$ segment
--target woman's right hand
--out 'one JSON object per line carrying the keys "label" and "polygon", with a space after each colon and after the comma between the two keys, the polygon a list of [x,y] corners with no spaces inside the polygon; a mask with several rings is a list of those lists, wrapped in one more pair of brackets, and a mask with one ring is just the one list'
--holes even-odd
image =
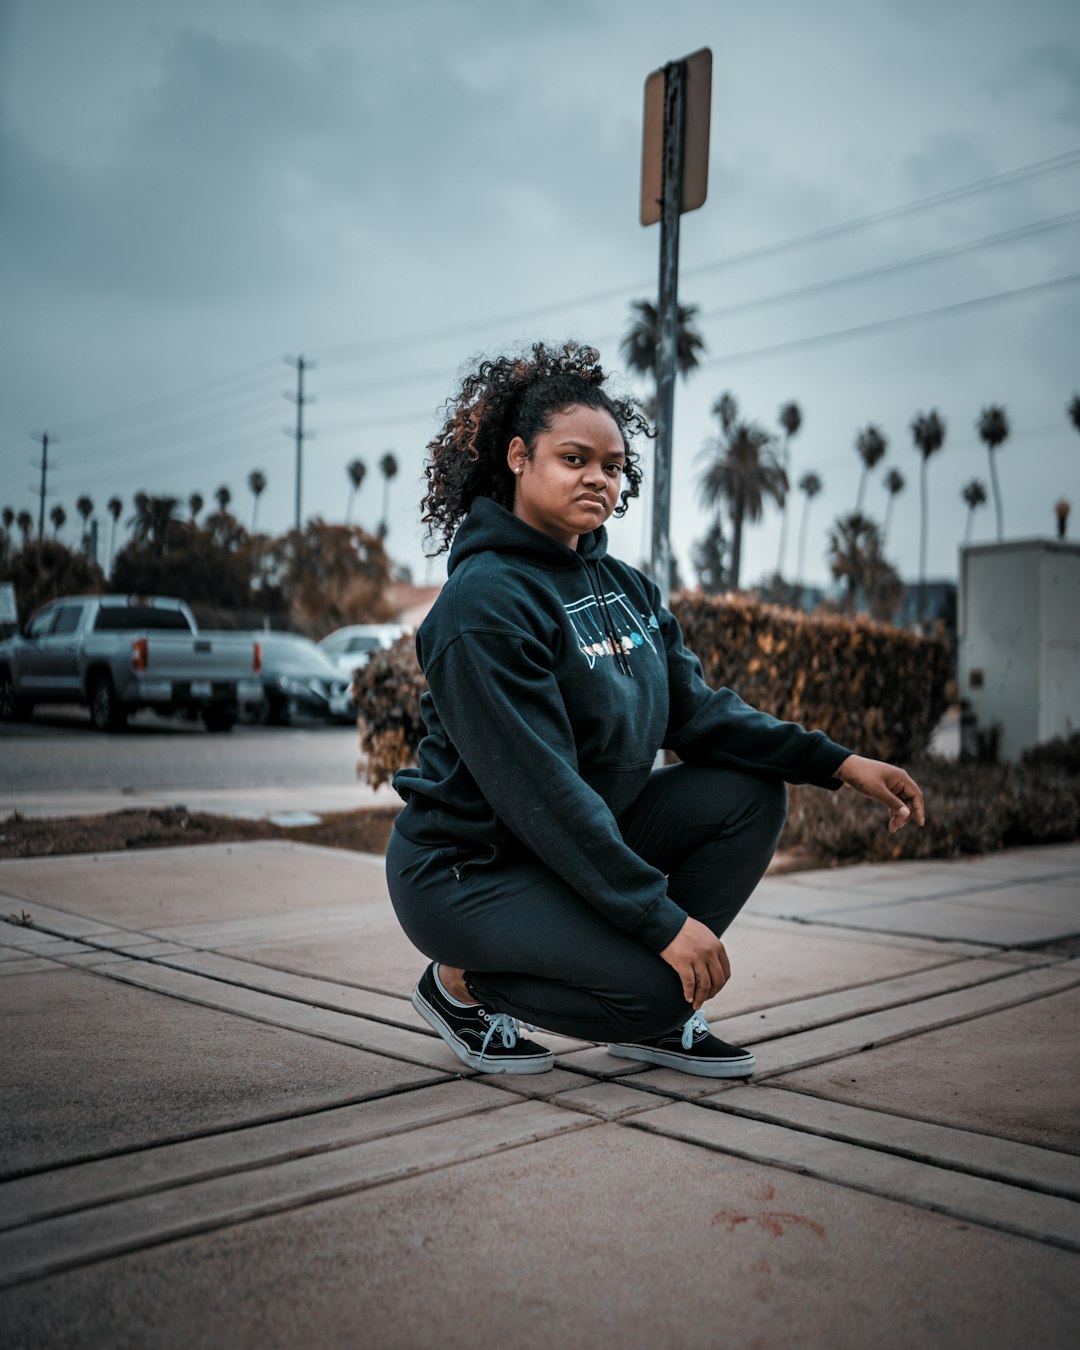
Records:
{"label": "woman's right hand", "polygon": [[703,923],[688,917],[676,936],[659,954],[679,975],[687,1002],[697,1011],[710,998],[719,992],[730,977],[730,964],[723,942]]}

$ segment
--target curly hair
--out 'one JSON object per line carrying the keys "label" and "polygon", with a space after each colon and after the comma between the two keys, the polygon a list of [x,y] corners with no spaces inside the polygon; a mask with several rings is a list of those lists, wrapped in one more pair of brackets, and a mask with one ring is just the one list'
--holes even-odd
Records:
{"label": "curly hair", "polygon": [[629,500],[638,495],[642,475],[631,442],[637,434],[653,435],[635,400],[610,396],[602,387],[607,378],[595,349],[570,341],[555,349],[536,341],[527,354],[484,359],[464,380],[457,396],[446,401],[446,422],[427,447],[431,455],[424,469],[428,487],[422,502],[422,520],[428,527],[428,539],[436,543],[433,557],[449,549],[456,528],[477,497],[487,497],[509,508],[513,503],[515,479],[507,463],[507,450],[513,437],[520,436],[532,455],[538,434],[550,428],[554,416],[570,407],[583,406],[605,410],[612,416],[620,432],[625,450],[624,485],[614,515],[624,515]]}

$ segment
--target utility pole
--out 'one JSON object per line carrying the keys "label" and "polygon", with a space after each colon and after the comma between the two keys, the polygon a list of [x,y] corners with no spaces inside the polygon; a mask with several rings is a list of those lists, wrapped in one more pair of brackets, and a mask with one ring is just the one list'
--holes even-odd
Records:
{"label": "utility pole", "polygon": [[666,606],[670,588],[670,529],[673,423],[677,344],[679,227],[681,211],[685,117],[686,62],[672,62],[664,69],[663,170],[659,264],[656,446],[654,457],[654,481],[651,558],[653,576]]}
{"label": "utility pole", "polygon": [[670,536],[673,424],[678,328],[678,274],[680,214],[701,207],[707,194],[712,52],[706,48],[650,74],[645,84],[645,98],[640,218],[642,226],[660,222],[659,292],[657,309],[658,343],[656,370],[657,399],[651,556],[652,577],[666,606],[670,588],[671,553]]}
{"label": "utility pole", "polygon": [[31,466],[41,468],[40,487],[36,490],[39,500],[38,541],[42,541],[44,528],[44,509],[47,492],[48,450],[50,440],[49,433],[45,432],[39,435],[32,434],[31,438],[38,441],[42,447],[42,458],[40,464]]}
{"label": "utility pole", "polygon": [[297,386],[295,395],[286,393],[285,397],[296,404],[295,428],[285,428],[285,434],[291,436],[295,442],[295,527],[298,531],[301,527],[302,450],[305,437],[310,438],[313,433],[309,431],[305,432],[303,424],[303,409],[305,404],[315,401],[310,397],[304,397],[304,372],[314,368],[314,363],[306,361],[302,355],[295,359],[286,357],[286,364],[293,366],[297,372]]}

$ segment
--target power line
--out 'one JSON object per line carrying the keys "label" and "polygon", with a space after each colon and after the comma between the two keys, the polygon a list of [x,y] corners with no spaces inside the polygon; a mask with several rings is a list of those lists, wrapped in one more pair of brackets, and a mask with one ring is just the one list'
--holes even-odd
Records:
{"label": "power line", "polygon": [[766,256],[788,248],[835,236],[940,205],[1041,174],[1070,167],[1080,161],[1080,149],[1071,151],[908,202],[804,233],[787,239],[759,246],[709,262],[695,265],[684,270],[684,275],[695,275]]}
{"label": "power line", "polygon": [[[266,404],[260,407],[231,411],[228,415],[211,414],[194,418],[189,422],[179,422],[175,426],[140,432],[137,440],[132,441],[128,433],[122,441],[118,435],[105,449],[88,449],[85,453],[102,460],[108,460],[111,454],[126,455],[134,453],[142,455],[174,448],[181,448],[195,440],[204,440],[208,437],[227,441],[234,436],[247,436],[256,430],[260,422],[271,422],[275,411],[272,405]],[[267,434],[276,436],[277,432],[275,423]]]}
{"label": "power line", "polygon": [[320,427],[320,436],[325,437],[347,431],[365,430],[379,428],[386,426],[425,422],[430,421],[434,414],[433,410],[424,413],[413,413],[358,421],[354,422],[334,424],[326,427]]}
{"label": "power line", "polygon": [[[725,354],[702,362],[703,367],[749,359],[782,351],[840,341],[870,332],[877,332],[1008,301],[1060,286],[1072,285],[1080,280],[1080,272],[1071,275],[913,313],[858,325],[826,333],[813,335],[763,347]],[[392,425],[418,424],[429,421],[432,413],[415,413],[331,425],[320,430],[327,436],[346,432],[372,429]]]}
{"label": "power line", "polygon": [[[767,307],[784,301],[827,291],[989,247],[997,246],[1080,223],[1080,211],[1073,211],[958,244],[944,247],[883,264],[705,311],[699,314],[700,319],[710,319]],[[325,392],[330,395],[357,392],[443,379],[447,376],[446,367],[387,379],[374,378],[332,386]],[[595,339],[594,345],[603,346],[619,340],[620,334],[607,334]]]}
{"label": "power line", "polygon": [[760,347],[729,353],[700,362],[701,367],[711,366],[745,360],[786,350],[838,341],[869,332],[883,331],[924,320],[988,306],[1061,286],[1068,286],[1080,282],[1080,272],[1065,276],[909,314]]}
{"label": "power line", "polygon": [[[214,460],[221,464],[223,455],[230,459],[235,454],[254,453],[257,446],[264,446],[269,451],[280,434],[280,425],[274,425],[219,439],[199,442],[182,457],[185,464]],[[125,473],[132,469],[138,471],[144,468],[147,461],[146,449],[142,446],[127,446],[115,456],[96,455],[90,465],[73,467],[71,479],[65,474],[65,488],[71,482],[87,481],[87,475],[92,472],[96,480],[100,480],[104,473]],[[154,450],[171,448],[155,443]]]}
{"label": "power line", "polygon": [[276,361],[264,360],[252,366],[166,394],[161,395],[123,409],[100,413],[61,424],[65,438],[72,434],[78,433],[85,427],[104,421],[131,416],[166,403],[196,395],[221,385],[240,380],[248,380],[268,367],[277,365]]}
{"label": "power line", "polygon": [[[899,217],[1042,174],[1067,168],[1080,161],[1080,148],[902,204],[683,269],[684,277],[701,274]],[[357,352],[361,356],[375,349],[383,350],[535,318],[627,295],[631,291],[654,286],[654,276],[588,294],[512,313],[404,334],[388,339],[372,339],[350,344],[340,344],[323,349],[331,358],[325,365],[342,364],[359,357],[343,357],[341,352]],[[61,425],[66,440],[71,436],[89,437],[91,428],[112,422],[112,427],[92,434],[123,434],[115,425],[116,419],[153,420],[154,410],[195,396],[230,397],[239,391],[224,389],[220,395],[212,392],[226,385],[248,381],[275,366],[276,360],[268,359],[239,370],[114,411],[96,414]],[[773,303],[772,296],[755,303]]]}
{"label": "power line", "polygon": [[327,396],[365,392],[371,389],[380,389],[423,382],[436,379],[445,380],[448,374],[447,366],[422,372],[411,372],[406,375],[391,378],[379,377],[330,386],[322,392]]}
{"label": "power line", "polygon": [[[248,416],[252,409],[269,406],[269,399],[278,395],[268,385],[264,390],[232,390],[209,396],[211,400],[223,398],[236,406],[218,408],[195,406],[188,409],[164,410],[147,415],[138,422],[124,426],[112,425],[72,435],[69,443],[81,445],[104,439],[116,441],[133,437],[143,438],[163,434],[154,428],[156,422],[167,432],[194,422]],[[65,443],[70,438],[65,434]]]}
{"label": "power line", "polygon": [[953,245],[779,292],[701,312],[698,318],[707,319],[740,313],[812,294],[819,293],[948,258],[1022,239],[1080,223],[1080,211],[1074,211],[961,244]]}
{"label": "power line", "polygon": [[[1080,149],[1071,151],[891,207],[684,268],[681,275],[686,277],[724,268],[923,210],[1042,174],[1068,168],[1080,161]],[[381,339],[371,339],[322,349],[324,366],[346,363],[376,350],[383,351],[397,347],[521,321],[626,295],[630,291],[655,287],[655,275],[642,280],[517,312]],[[333,356],[347,351],[358,352],[358,357]]]}

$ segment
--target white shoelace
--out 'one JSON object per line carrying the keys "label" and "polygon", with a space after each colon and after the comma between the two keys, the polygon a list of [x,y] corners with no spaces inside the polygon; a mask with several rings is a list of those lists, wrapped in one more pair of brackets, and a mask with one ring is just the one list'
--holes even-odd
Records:
{"label": "white shoelace", "polygon": [[709,1026],[699,1012],[695,1011],[683,1026],[681,1040],[682,1048],[687,1051],[691,1050],[695,1039],[695,1033],[711,1034]]}
{"label": "white shoelace", "polygon": [[[510,1015],[499,1013],[489,1013],[482,1008],[478,1008],[478,1014],[489,1026],[479,1053],[481,1063],[494,1034],[498,1031],[504,1049],[511,1049],[516,1045],[520,1028],[519,1021]],[[525,1030],[532,1032],[538,1029],[525,1023]]]}
{"label": "white shoelace", "polygon": [[478,1011],[480,1017],[489,1024],[488,1029],[481,1047],[480,1056],[482,1060],[492,1038],[497,1032],[501,1034],[502,1046],[508,1050],[516,1046],[518,1027],[516,1019],[506,1014],[490,1014],[481,1007]]}

